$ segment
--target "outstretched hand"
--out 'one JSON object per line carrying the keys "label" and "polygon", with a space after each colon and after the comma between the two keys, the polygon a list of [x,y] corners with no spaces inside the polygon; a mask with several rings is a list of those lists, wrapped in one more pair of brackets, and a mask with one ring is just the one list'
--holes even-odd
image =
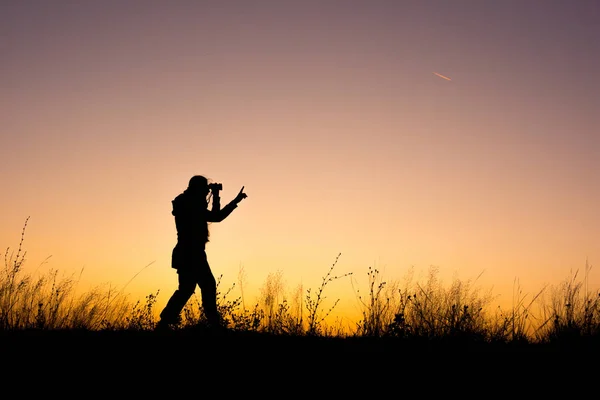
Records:
{"label": "outstretched hand", "polygon": [[235,200],[236,203],[242,202],[240,201],[244,199],[247,197],[247,194],[243,192],[244,188],[244,186],[243,185],[240,191],[236,197]]}

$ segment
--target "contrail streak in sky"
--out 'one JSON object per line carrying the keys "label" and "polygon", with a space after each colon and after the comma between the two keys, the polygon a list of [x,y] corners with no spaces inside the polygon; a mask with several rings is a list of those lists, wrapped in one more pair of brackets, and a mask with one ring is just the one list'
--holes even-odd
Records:
{"label": "contrail streak in sky", "polygon": [[433,72],[433,74],[441,78],[446,80],[451,81],[451,78],[448,77],[440,74],[436,72]]}

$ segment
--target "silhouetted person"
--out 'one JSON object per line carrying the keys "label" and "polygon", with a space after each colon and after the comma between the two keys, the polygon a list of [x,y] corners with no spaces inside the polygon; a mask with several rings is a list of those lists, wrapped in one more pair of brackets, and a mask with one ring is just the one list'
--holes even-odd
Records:
{"label": "silhouetted person", "polygon": [[[208,222],[221,222],[237,207],[238,203],[247,197],[242,188],[238,194],[231,202],[221,209],[219,191],[223,186],[218,183],[209,183],[207,177],[196,175],[190,179],[187,189],[172,201],[172,214],[174,215],[177,232],[177,242],[172,252],[172,268],[176,269],[178,274],[178,289],[174,292],[160,315],[157,329],[163,329],[179,322],[180,313],[198,285],[201,292],[202,305],[205,315],[210,326],[220,326],[221,321],[216,302],[216,281],[208,263],[205,246],[209,239]],[[209,192],[212,196],[212,208],[207,209],[210,201]]]}

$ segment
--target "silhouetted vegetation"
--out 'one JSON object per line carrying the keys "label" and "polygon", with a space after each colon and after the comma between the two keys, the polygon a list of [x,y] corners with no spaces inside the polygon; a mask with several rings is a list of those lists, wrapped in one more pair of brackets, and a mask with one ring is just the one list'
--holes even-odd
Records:
{"label": "silhouetted vegetation", "polygon": [[[413,274],[409,274],[404,284],[384,281],[376,268],[368,267],[368,289],[366,293],[356,290],[356,295],[362,308],[361,318],[352,326],[328,323],[328,318],[340,300],[327,301],[323,293],[338,279],[351,279],[350,274],[333,274],[341,254],[337,255],[316,291],[299,287],[288,296],[284,286],[281,272],[269,275],[256,302],[250,305],[243,295],[234,297],[235,284],[223,291],[221,276],[218,280],[218,307],[229,332],[273,338],[283,337],[332,338],[354,343],[358,338],[388,344],[415,343],[452,343],[482,346],[531,346],[597,343],[600,338],[600,291],[587,288],[590,265],[586,263],[584,276],[577,273],[556,287],[545,288],[530,299],[516,287],[513,309],[506,310],[493,306],[494,297],[491,292],[483,292],[471,281],[456,280],[447,286],[438,279],[439,271],[432,267],[424,283],[415,281]],[[132,301],[125,294],[110,287],[99,287],[81,295],[75,295],[77,280],[74,276],[60,277],[52,270],[36,279],[22,270],[27,256],[23,246],[26,223],[17,250],[6,249],[4,267],[0,273],[0,332],[45,331],[123,332],[156,335],[157,312],[155,305],[160,292],[150,293],[144,300]],[[180,324],[167,334],[201,332],[205,319],[199,297],[194,295],[183,310]],[[243,289],[242,273],[237,284]]]}

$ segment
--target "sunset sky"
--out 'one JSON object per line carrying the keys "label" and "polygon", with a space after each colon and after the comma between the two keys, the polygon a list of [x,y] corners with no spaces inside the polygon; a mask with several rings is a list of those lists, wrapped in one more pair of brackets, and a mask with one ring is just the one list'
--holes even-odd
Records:
{"label": "sunset sky", "polygon": [[334,274],[353,273],[328,285],[326,306],[340,297],[339,310],[357,312],[356,288],[365,293],[368,267],[376,267],[388,281],[402,280],[411,267],[420,272],[436,265],[444,281],[473,279],[500,296],[498,302],[509,303],[516,279],[525,292],[534,293],[547,284],[558,285],[578,269],[582,274],[587,259],[592,266],[590,286],[600,287],[600,2],[594,0],[352,1],[57,1],[4,1],[0,7],[0,95],[1,145],[0,248],[18,248],[24,221],[29,217],[24,243],[29,271],[39,274],[52,269],[81,275],[81,289],[107,283],[141,298],[160,289],[158,304],[161,308],[178,284],[170,259],[176,236],[170,201],[186,188],[189,177],[199,173],[223,184],[222,201],[226,205],[244,185],[248,196],[227,220],[212,226],[207,252],[215,276],[221,275],[224,288],[237,281],[240,269],[246,274],[245,298],[255,297],[268,275],[280,271],[288,287],[316,288],[340,252]]}

